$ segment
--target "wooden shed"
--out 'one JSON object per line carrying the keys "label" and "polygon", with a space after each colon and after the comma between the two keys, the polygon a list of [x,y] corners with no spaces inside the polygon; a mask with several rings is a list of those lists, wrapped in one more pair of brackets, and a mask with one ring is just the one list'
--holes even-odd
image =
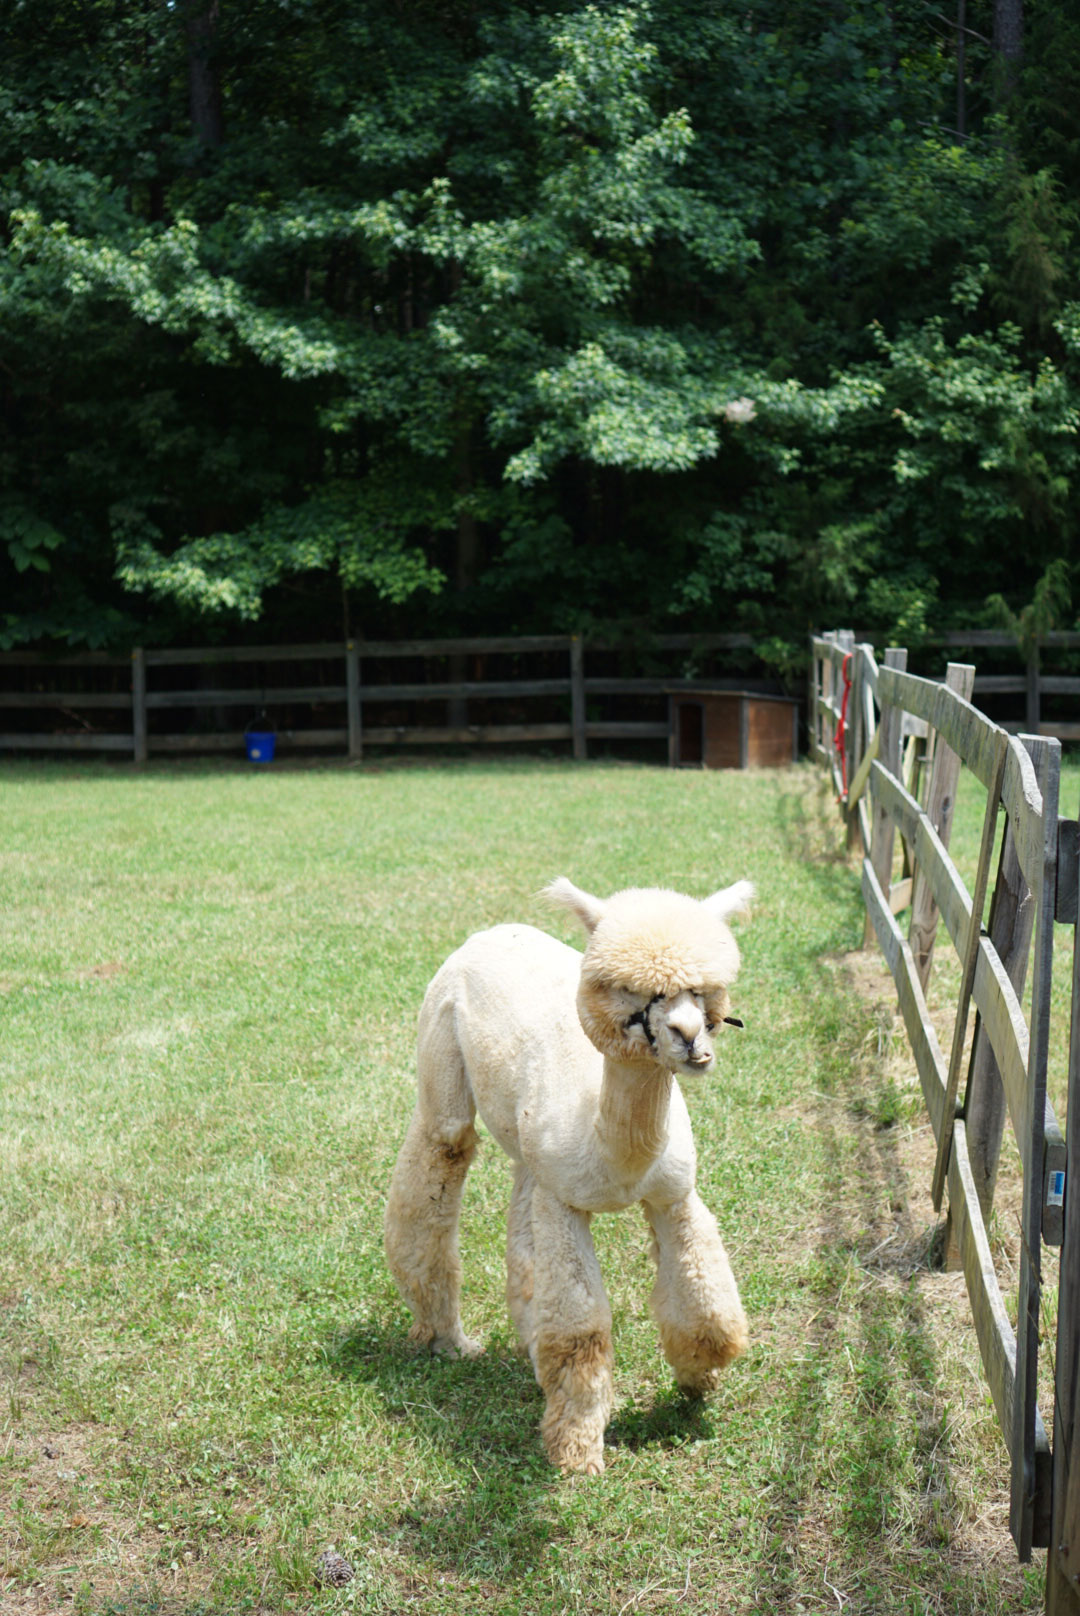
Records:
{"label": "wooden shed", "polygon": [[796,760],[798,744],[798,704],[796,699],[736,690],[669,690],[669,762],[671,766],[740,769],[783,766]]}

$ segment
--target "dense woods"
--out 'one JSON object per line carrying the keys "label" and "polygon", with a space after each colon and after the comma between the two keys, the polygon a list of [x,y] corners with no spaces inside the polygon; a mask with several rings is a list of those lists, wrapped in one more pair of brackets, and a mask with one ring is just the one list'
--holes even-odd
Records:
{"label": "dense woods", "polygon": [[85,647],[203,638],[576,630],[594,624],[752,631],[780,669],[804,654],[807,626],[855,619],[883,641],[978,624],[1070,626],[1080,392],[1080,20],[1062,0],[968,0],[967,4],[672,0],[636,5],[385,0],[6,0],[0,12],[0,410],[0,643]]}

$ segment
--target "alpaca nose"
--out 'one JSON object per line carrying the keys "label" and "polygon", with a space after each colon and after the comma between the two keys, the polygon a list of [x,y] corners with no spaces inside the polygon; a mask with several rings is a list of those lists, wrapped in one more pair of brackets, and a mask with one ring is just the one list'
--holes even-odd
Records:
{"label": "alpaca nose", "polygon": [[692,1048],[704,1027],[703,1017],[697,1006],[691,1001],[683,1005],[675,1007],[668,1019],[670,1028],[680,1036],[688,1050]]}

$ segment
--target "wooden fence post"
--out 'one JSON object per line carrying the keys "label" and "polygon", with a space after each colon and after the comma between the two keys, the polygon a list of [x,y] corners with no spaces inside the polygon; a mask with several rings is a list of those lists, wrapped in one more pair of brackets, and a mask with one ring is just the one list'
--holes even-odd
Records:
{"label": "wooden fence post", "polygon": [[[836,713],[833,713],[833,706],[828,705],[821,715],[821,744],[825,749],[826,760],[833,766],[833,738],[836,733]],[[836,703],[841,687],[841,675],[830,655],[823,671],[823,689],[830,703]],[[830,645],[839,645],[839,630],[835,629],[830,633],[825,634]]]}
{"label": "wooden fence post", "polygon": [[[1060,741],[1036,737],[1023,737],[1036,769],[1043,804],[1044,838],[1036,898],[1026,1104],[1029,1170],[1024,1180],[1016,1337],[1016,1396],[1012,1451],[1013,1461],[1010,1526],[1021,1561],[1029,1559],[1033,1543],[1047,1544],[1047,1536],[1039,1536],[1034,1510],[1047,1502],[1037,1494],[1034,1422],[1027,1412],[1036,1409],[1042,1241],[1046,1187],[1044,1183],[1046,1096],[1056,884]],[[1051,1523],[1042,1521],[1044,1532]]]}
{"label": "wooden fence post", "polygon": [[818,670],[819,658],[814,644],[815,636],[811,630],[808,687],[808,725],[809,753],[812,760],[817,761],[819,720],[818,713]]}
{"label": "wooden fence post", "polygon": [[1080,1174],[1080,939],[1074,939],[1067,1111],[1067,1158],[1064,1238],[1060,1258],[1054,1412],[1052,1518],[1047,1567],[1046,1604],[1047,1616],[1080,1616],[1080,1452],[1076,1445],[1080,1432],[1080,1273]]}
{"label": "wooden fence post", "polygon": [[[993,1200],[1006,1110],[1004,1089],[996,1057],[980,1016],[976,1020],[965,1110],[969,1159],[984,1221],[988,1223]],[[1007,825],[1002,844],[989,921],[989,937],[1016,992],[1018,1000],[1022,1000],[1036,904],[1022,873],[1011,828]]]}
{"label": "wooden fence post", "polygon": [[[949,846],[961,760],[939,735],[935,739],[933,764],[926,811],[944,847]],[[939,914],[929,883],[920,878],[920,872],[915,869],[909,939],[921,987],[925,993],[930,971]],[[945,684],[968,702],[971,698],[975,674],[974,665],[948,663]]]}
{"label": "wooden fence post", "polygon": [[[999,1066],[980,1014],[976,1016],[964,1111],[969,1164],[984,1223],[989,1224],[993,1202],[1006,1114],[1006,1098]],[[988,934],[1018,998],[1022,1001],[1036,904],[1021,870],[1011,825],[1007,824],[999,855],[998,871],[992,896]],[[955,1238],[953,1208],[949,1206],[944,1243],[944,1267],[952,1272],[962,1267],[962,1258]]]}
{"label": "wooden fence post", "polygon": [[[466,696],[459,691],[447,699],[447,727],[464,730],[468,725],[468,704]],[[468,679],[469,670],[467,654],[455,650],[449,656],[447,666],[449,680],[452,685],[463,685]]]}
{"label": "wooden fence post", "polygon": [[935,1210],[940,1209],[948,1169],[968,1020],[973,989],[987,888],[1009,741],[1003,731],[996,731],[997,752],[987,790],[987,799],[978,864],[972,890],[971,917],[961,955],[962,973],[955,1018],[940,1134],[932,1186],[932,1199]]}
{"label": "wooden fence post", "polygon": [[[830,727],[831,717],[826,704],[831,694],[832,668],[827,651],[818,654],[817,669],[817,678],[816,727],[814,735],[814,741],[820,760],[828,771],[830,767],[830,754],[829,750],[831,733]],[[833,641],[833,634],[829,632],[821,636],[822,640],[829,644]]]}
{"label": "wooden fence post", "polygon": [[1025,728],[1030,735],[1039,735],[1041,716],[1040,668],[1040,645],[1037,639],[1029,650],[1026,667],[1026,711]]}
{"label": "wooden fence post", "polygon": [[853,806],[857,832],[856,848],[863,858],[869,855],[872,836],[872,818],[866,789],[870,771],[879,751],[880,737],[874,711],[874,685],[876,666],[871,645],[865,642],[856,646],[857,677],[853,693],[858,698],[858,722],[857,735],[859,762],[854,778],[849,783],[849,804]]}
{"label": "wooden fence post", "polygon": [[[890,896],[895,830],[892,818],[884,807],[873,801],[870,861],[887,903]],[[897,779],[900,773],[900,749],[902,716],[899,708],[882,704],[879,727],[880,737],[878,759],[882,766]],[[886,648],[883,666],[902,672],[906,670],[907,648]],[[863,947],[871,947],[877,935],[869,912],[866,918]]]}
{"label": "wooden fence post", "polygon": [[349,640],[346,645],[346,689],[348,737],[347,744],[349,760],[359,760],[362,756],[362,711],[361,696],[360,651],[355,641]]}
{"label": "wooden fence post", "polygon": [[[843,773],[849,788],[856,769],[860,751],[857,745],[857,732],[859,725],[859,706],[857,696],[857,663],[855,655],[855,638],[853,630],[839,630],[837,636],[838,646],[847,660],[847,679],[851,681],[844,721],[843,744],[844,748]],[[843,809],[846,831],[846,845],[849,851],[859,847],[860,839],[857,811],[844,802]],[[842,713],[845,688],[845,682],[842,663],[838,691]]]}
{"label": "wooden fence post", "polygon": [[132,652],[132,713],[134,762],[142,765],[148,758],[148,748],[146,668],[145,651],[144,647],[136,647]]}
{"label": "wooden fence post", "polygon": [[582,638],[578,633],[570,636],[570,664],[573,753],[574,759],[583,760],[587,757],[586,714],[584,679],[584,646]]}

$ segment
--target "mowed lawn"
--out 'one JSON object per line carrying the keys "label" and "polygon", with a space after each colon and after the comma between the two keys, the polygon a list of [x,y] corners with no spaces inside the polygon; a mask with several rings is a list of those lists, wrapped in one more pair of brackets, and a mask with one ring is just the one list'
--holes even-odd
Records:
{"label": "mowed lawn", "polygon": [[[0,768],[0,1610],[189,1616],[255,1611],[612,1613],[683,1612],[1009,1613],[1041,1607],[1041,1566],[1019,1568],[1005,1528],[1007,1465],[980,1370],[961,1279],[933,1270],[927,1131],[880,965],[864,956],[857,872],[844,856],[833,804],[814,770],[710,774],[617,764],[502,760],[379,767],[7,765]],[[429,976],[470,931],[514,917],[577,940],[535,897],[559,873],[596,892],[660,883],[700,895],[745,876],[760,890],[733,1005],[747,1029],[724,1036],[717,1072],[690,1091],[703,1194],[719,1219],[750,1318],[753,1346],[706,1404],[676,1395],[648,1313],[649,1267],[645,1222],[636,1211],[594,1223],[615,1314],[617,1403],[602,1479],[562,1478],[545,1464],[538,1440],[541,1397],[515,1346],[503,1303],[507,1163],[486,1139],[468,1183],[463,1237],[466,1327],[487,1345],[479,1361],[448,1363],[416,1355],[380,1248],[384,1191],[412,1104],[414,1021]],[[332,1545],[356,1571],[340,1589],[316,1582],[317,1558]]]}

